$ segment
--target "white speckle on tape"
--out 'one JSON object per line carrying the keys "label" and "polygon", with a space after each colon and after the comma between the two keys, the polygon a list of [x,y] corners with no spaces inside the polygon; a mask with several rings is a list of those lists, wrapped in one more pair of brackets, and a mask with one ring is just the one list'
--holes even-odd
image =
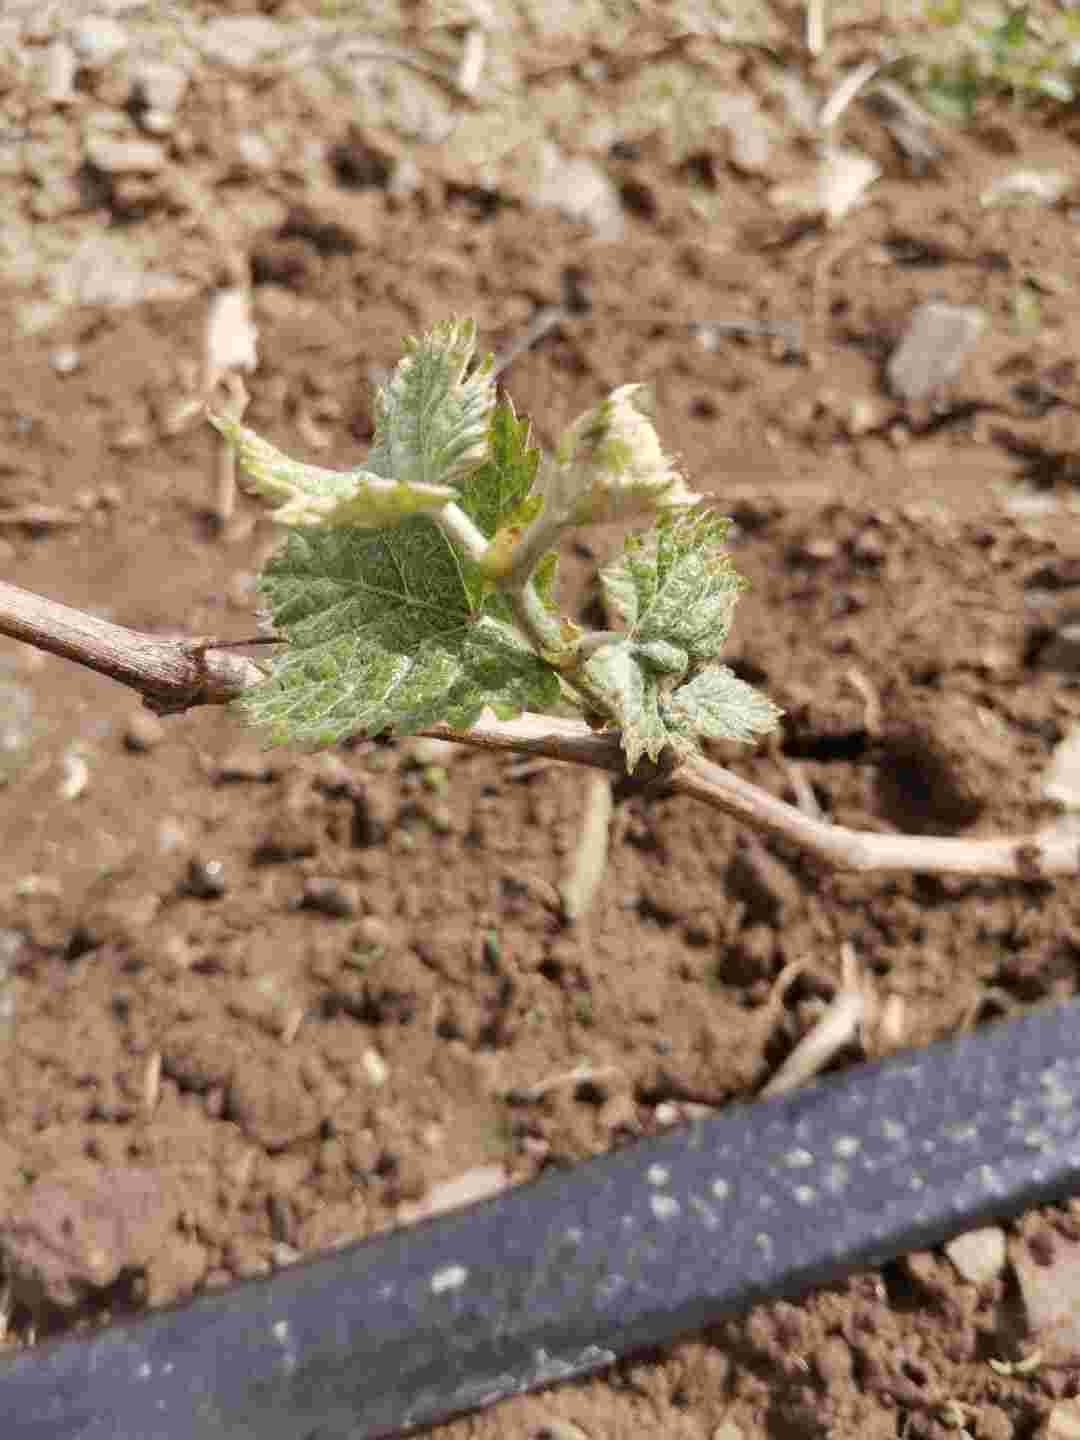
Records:
{"label": "white speckle on tape", "polygon": [[945,1133],[948,1138],[958,1142],[966,1142],[976,1140],[978,1136],[978,1127],[974,1124],[958,1125],[946,1127]]}
{"label": "white speckle on tape", "polygon": [[817,1191],[813,1186],[807,1185],[800,1185],[795,1187],[794,1192],[794,1197],[797,1203],[804,1206],[809,1206],[813,1204],[817,1197]]}
{"label": "white speckle on tape", "polygon": [[468,1269],[460,1264],[452,1264],[441,1268],[433,1273],[430,1280],[430,1288],[433,1293],[438,1294],[460,1288],[468,1278]]}
{"label": "white speckle on tape", "polygon": [[668,1168],[659,1164],[651,1164],[647,1172],[647,1178],[649,1183],[654,1186],[659,1187],[665,1186],[668,1182],[670,1178],[670,1172]]}
{"label": "white speckle on tape", "polygon": [[655,1195],[650,1197],[650,1207],[654,1215],[658,1220],[667,1221],[677,1216],[681,1210],[681,1206],[675,1198],[665,1195]]}
{"label": "white speckle on tape", "polygon": [[690,1206],[701,1218],[706,1228],[710,1230],[718,1228],[720,1224],[720,1219],[712,1209],[699,1196],[691,1195],[688,1198]]}
{"label": "white speckle on tape", "polygon": [[978,1167],[978,1175],[984,1189],[990,1193],[995,1194],[1002,1193],[1002,1183],[1000,1177],[993,1167],[986,1163]]}
{"label": "white speckle on tape", "polygon": [[791,1168],[804,1168],[814,1164],[814,1157],[811,1152],[803,1148],[796,1148],[787,1152],[784,1157],[784,1163]]}
{"label": "white speckle on tape", "polygon": [[290,1374],[296,1369],[298,1361],[288,1321],[283,1319],[272,1322],[270,1327],[273,1338],[282,1348],[283,1353],[280,1360],[283,1373]]}
{"label": "white speckle on tape", "polygon": [[833,1143],[833,1151],[839,1158],[850,1158],[856,1154],[860,1148],[861,1142],[856,1136],[840,1136]]}
{"label": "white speckle on tape", "polygon": [[712,1182],[711,1188],[713,1196],[720,1200],[725,1200],[730,1195],[731,1185],[726,1179],[718,1178]]}
{"label": "white speckle on tape", "polygon": [[596,1295],[601,1302],[610,1302],[625,1288],[627,1281],[625,1275],[613,1274],[603,1277],[596,1286]]}
{"label": "white speckle on tape", "polygon": [[771,1259],[773,1252],[773,1242],[771,1236],[765,1232],[758,1232],[754,1237],[754,1244],[765,1259]]}
{"label": "white speckle on tape", "polygon": [[1039,1078],[1040,1087],[1044,1093],[1043,1102],[1045,1106],[1053,1110],[1063,1111],[1073,1109],[1074,1099],[1071,1091],[1063,1084],[1062,1079],[1055,1069],[1051,1068],[1042,1072]]}
{"label": "white speckle on tape", "polygon": [[835,1163],[829,1166],[824,1182],[827,1189],[834,1194],[840,1194],[848,1184],[849,1176],[849,1170],[847,1166],[839,1163]]}
{"label": "white speckle on tape", "polygon": [[883,1138],[892,1142],[899,1142],[907,1137],[907,1126],[902,1122],[893,1118],[883,1118],[880,1123],[880,1127]]}

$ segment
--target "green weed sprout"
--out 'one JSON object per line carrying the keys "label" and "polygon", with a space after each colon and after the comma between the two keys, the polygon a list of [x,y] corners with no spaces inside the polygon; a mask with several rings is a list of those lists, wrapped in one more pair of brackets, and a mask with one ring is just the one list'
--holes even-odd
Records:
{"label": "green weed sprout", "polygon": [[932,108],[949,118],[965,121],[972,119],[983,96],[1003,92],[1018,101],[1050,100],[1068,104],[1075,100],[1080,69],[1080,14],[1068,7],[1018,6],[1003,0],[975,6],[967,0],[931,0],[924,10],[932,28],[929,46],[915,46],[913,67]]}
{"label": "green weed sprout", "polygon": [[[349,735],[411,734],[440,722],[465,731],[489,706],[499,719],[572,705],[597,728],[618,728],[628,770],[670,749],[679,759],[697,753],[703,738],[750,740],[775,728],[780,710],[718,661],[743,584],[723,546],[730,523],[706,509],[661,447],[640,386],[625,385],[570,426],[551,458],[543,459],[509,401],[496,395],[491,356],[475,361],[475,325],[451,320],[406,343],[406,353],[376,401],[376,430],[365,466],[341,473],[293,461],[234,419],[211,413],[210,420],[231,442],[255,490],[278,504],[273,516],[288,532],[258,581],[276,632],[287,642],[264,679],[236,702],[274,741],[327,746]],[[588,632],[558,612],[556,544],[565,529],[594,522],[651,520],[652,529],[630,535],[621,554],[600,573],[607,606],[623,628]]]}

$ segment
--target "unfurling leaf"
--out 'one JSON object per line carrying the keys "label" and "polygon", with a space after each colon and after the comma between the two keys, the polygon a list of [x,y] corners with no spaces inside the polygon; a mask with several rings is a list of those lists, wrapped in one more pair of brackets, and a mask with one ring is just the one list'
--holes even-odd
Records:
{"label": "unfurling leaf", "polygon": [[701,738],[749,741],[774,729],[781,712],[765,697],[715,661],[727,635],[737,597],[745,585],[722,547],[729,522],[705,512],[660,522],[654,532],[629,538],[624,553],[600,574],[608,605],[628,626],[624,637],[595,651],[585,667],[588,678],[602,690],[620,728],[628,766],[632,771],[643,753],[655,762],[666,745],[683,757],[698,750]]}
{"label": "unfurling leaf", "polygon": [[328,744],[350,734],[372,735],[389,728],[408,733],[442,720],[462,729],[473,723],[487,704],[503,719],[526,707],[548,709],[560,698],[556,672],[531,651],[505,619],[505,601],[490,592],[435,524],[422,515],[381,530],[359,528],[292,531],[285,547],[271,560],[261,582],[276,627],[290,643],[266,682],[245,693],[239,702],[253,722],[269,727],[272,740]]}
{"label": "unfurling leaf", "polygon": [[510,401],[504,399],[496,408],[491,418],[487,439],[487,451],[482,461],[460,484],[458,503],[487,538],[491,539],[503,526],[528,524],[542,503],[538,497],[530,497],[539,461],[539,450],[530,443],[529,421],[517,419]]}
{"label": "unfurling leaf", "polygon": [[627,384],[613,391],[608,399],[573,422],[562,438],[553,461],[543,474],[539,488],[549,506],[568,524],[604,523],[673,510],[684,510],[696,504],[702,497],[689,491],[680,472],[664,453],[647,409],[648,388],[640,384]]}
{"label": "unfurling leaf", "polygon": [[339,472],[295,461],[231,417],[210,413],[208,418],[234,447],[241,465],[257,493],[281,502],[272,514],[275,522],[299,527],[392,524],[406,516],[441,509],[458,494],[454,487],[441,484],[408,484],[393,478],[384,478],[361,469]]}
{"label": "unfurling leaf", "polygon": [[665,717],[674,730],[686,738],[700,737],[750,742],[774,729],[783,713],[772,701],[723,666],[709,665],[668,697],[665,706]]}
{"label": "unfurling leaf", "polygon": [[656,673],[642,663],[631,641],[618,641],[601,648],[590,657],[585,668],[587,676],[603,690],[621,734],[621,741],[628,769],[632,773],[643,753],[655,762],[671,737],[660,712],[660,689]]}
{"label": "unfurling leaf", "polygon": [[495,403],[495,384],[491,377],[492,359],[489,355],[468,375],[475,348],[476,326],[470,319],[439,324],[419,340],[411,337],[406,341],[406,355],[398,364],[389,382],[376,396],[376,428],[367,468],[379,476],[415,484],[459,484],[488,457],[489,424]]}
{"label": "unfurling leaf", "polygon": [[624,552],[600,573],[607,606],[626,624],[629,634],[641,644],[660,639],[680,648],[696,663],[716,658],[726,641],[738,595],[747,587],[723,547],[731,522],[710,512],[701,512],[660,523],[653,532],[628,538]]}

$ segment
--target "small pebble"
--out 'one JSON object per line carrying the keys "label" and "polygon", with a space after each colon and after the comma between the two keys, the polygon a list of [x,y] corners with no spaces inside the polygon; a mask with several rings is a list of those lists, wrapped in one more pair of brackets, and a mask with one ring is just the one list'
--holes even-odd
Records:
{"label": "small pebble", "polygon": [[115,139],[103,134],[89,136],[85,145],[87,160],[95,169],[107,175],[154,174],[162,170],[166,162],[166,155],[163,146],[153,141]]}
{"label": "small pebble", "polygon": [[370,1047],[363,1052],[361,1059],[367,1079],[374,1088],[381,1088],[385,1083],[389,1074],[389,1068],[383,1057],[375,1050]]}
{"label": "small pebble", "polygon": [[62,779],[57,791],[59,798],[69,801],[77,799],[84,794],[89,784],[90,774],[85,757],[76,748],[71,748],[62,756]]}
{"label": "small pebble", "polygon": [[102,68],[127,49],[129,43],[128,34],[120,24],[106,15],[92,14],[86,16],[72,27],[70,34],[71,43],[80,62],[87,67]]}
{"label": "small pebble", "polygon": [[918,306],[912,313],[907,330],[890,357],[887,366],[888,383],[893,394],[910,403],[929,399],[958,374],[965,359],[986,329],[987,317],[980,308],[933,301]]}
{"label": "small pebble", "polygon": [[359,897],[355,885],[330,878],[311,877],[304,881],[302,908],[314,910],[335,918],[352,918],[359,908]]}
{"label": "small pebble", "polygon": [[55,373],[62,375],[68,375],[78,369],[81,362],[80,352],[74,346],[61,346],[50,355],[50,364]]}
{"label": "small pebble", "polygon": [[946,1254],[962,1278],[981,1288],[988,1286],[1004,1269],[1006,1262],[1006,1238],[1003,1230],[998,1227],[980,1227],[955,1238],[945,1246]]}
{"label": "small pebble", "polygon": [[189,864],[185,888],[187,893],[195,898],[206,899],[219,898],[224,895],[227,887],[224,864],[219,860],[204,860],[193,858]]}
{"label": "small pebble", "polygon": [[123,742],[128,751],[139,753],[147,752],[155,748],[165,737],[165,726],[159,717],[152,712],[144,708],[132,712],[125,723]]}
{"label": "small pebble", "polygon": [[173,115],[183,100],[189,81],[188,73],[179,66],[156,60],[146,60],[135,69],[132,78],[132,91],[137,100],[150,111]]}

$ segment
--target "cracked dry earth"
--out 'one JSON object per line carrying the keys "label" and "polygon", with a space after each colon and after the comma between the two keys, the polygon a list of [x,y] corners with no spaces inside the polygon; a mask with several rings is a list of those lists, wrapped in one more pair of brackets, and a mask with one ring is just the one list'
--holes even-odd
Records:
{"label": "cracked dry earth", "polygon": [[[542,307],[572,300],[560,322],[503,377],[543,443],[615,383],[652,382],[660,431],[693,480],[735,518],[735,555],[754,585],[739,609],[730,661],[787,711],[774,742],[717,756],[764,787],[847,825],[951,834],[1024,832],[1053,816],[1039,784],[1054,747],[1080,718],[1080,522],[1076,521],[1080,236],[1071,202],[993,208],[979,198],[1002,173],[1076,168],[1075,118],[997,107],[916,175],[869,107],[853,104],[841,128],[883,171],[861,205],[832,227],[778,214],[769,187],[807,179],[815,160],[759,59],[701,41],[710,76],[760,104],[768,142],[733,155],[731,126],[708,129],[692,157],[673,156],[657,136],[613,133],[595,166],[610,202],[599,216],[556,190],[545,204],[509,168],[484,181],[446,139],[391,136],[309,73],[262,63],[304,7],[259,16],[191,6],[189,27],[218,26],[202,51],[156,52],[137,8],[115,4],[89,33],[64,11],[4,13],[3,161],[9,193],[0,311],[8,364],[0,375],[0,560],[5,578],[138,628],[240,638],[254,633],[252,573],[272,541],[263,512],[245,496],[224,529],[212,518],[216,441],[187,406],[213,286],[249,274],[260,349],[248,420],[284,447],[325,464],[357,463],[372,435],[371,385],[397,358],[401,337],[453,312],[473,313],[493,349],[509,346]],[[563,925],[557,896],[581,823],[582,777],[566,768],[420,741],[361,741],[321,755],[264,750],[225,712],[154,719],[117,685],[3,641],[4,788],[0,789],[0,957],[7,974],[0,1192],[6,1343],[14,1346],[228,1283],[424,1214],[464,1172],[479,1186],[517,1182],[756,1093],[834,996],[848,946],[897,1023],[837,1060],[926,1041],[1078,990],[1080,910],[1075,884],[835,876],[689,802],[631,799],[615,817],[610,865],[589,914]],[[1066,1284],[1080,1246],[1080,1202],[1024,1217],[999,1236],[1001,1260],[981,1273],[943,1253],[916,1255],[801,1302],[765,1306],[676,1348],[446,1427],[445,1437],[793,1437],[1027,1440],[1076,1410],[1078,1338],[1038,1334],[1030,1302],[1032,1267]],[[927,395],[896,394],[888,364],[924,303],[978,307],[982,323],[958,371]],[[628,60],[609,54],[589,72],[592,113],[616,115],[646,51],[668,44],[659,19]],[[588,616],[596,571],[620,537],[597,531],[566,548],[567,603]],[[553,55],[536,41],[535,101],[551,102]],[[1049,1363],[1011,1376],[988,1366],[1038,1347]],[[778,975],[802,967],[779,1008],[769,1003]]]}

